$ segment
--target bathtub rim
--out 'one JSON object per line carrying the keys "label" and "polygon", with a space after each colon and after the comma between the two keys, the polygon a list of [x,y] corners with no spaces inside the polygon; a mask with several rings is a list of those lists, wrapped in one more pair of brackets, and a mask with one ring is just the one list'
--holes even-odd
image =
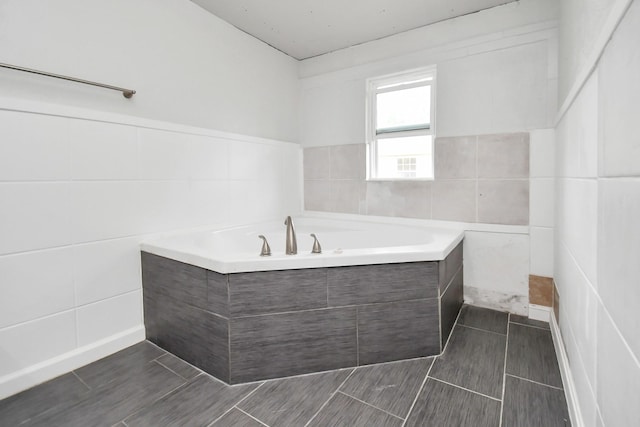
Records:
{"label": "bathtub rim", "polygon": [[376,217],[362,217],[353,215],[327,216],[305,212],[295,217],[313,220],[329,220],[349,223],[354,222],[372,225],[378,224],[388,226],[414,227],[437,232],[439,241],[422,245],[387,246],[365,249],[344,249],[341,253],[325,252],[319,255],[300,250],[297,255],[289,256],[282,254],[275,254],[270,257],[259,257],[257,253],[254,258],[231,259],[221,260],[207,254],[200,248],[177,248],[174,239],[198,233],[230,230],[267,223],[273,220],[268,220],[252,223],[229,225],[179,233],[171,233],[171,235],[145,241],[140,244],[141,251],[189,264],[222,274],[250,272],[303,269],[363,265],[388,264],[414,262],[442,261],[464,238],[465,229],[458,224],[441,224],[430,221],[378,221]]}

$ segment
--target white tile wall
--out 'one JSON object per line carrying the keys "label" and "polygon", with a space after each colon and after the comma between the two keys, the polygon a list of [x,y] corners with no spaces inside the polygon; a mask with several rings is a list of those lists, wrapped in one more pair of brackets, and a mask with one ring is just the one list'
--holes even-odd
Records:
{"label": "white tile wall", "polygon": [[45,361],[73,350],[77,347],[76,334],[76,316],[74,310],[69,310],[28,322],[6,328],[0,329],[0,342],[2,342],[2,352],[0,352],[0,378],[6,375],[15,374],[22,369],[26,369]]}
{"label": "white tile wall", "polygon": [[558,145],[559,150],[556,161],[559,165],[559,176],[578,177],[597,177],[598,153],[598,98],[597,75],[595,74],[588,80],[580,94],[575,100],[573,105],[559,126],[558,133],[562,143]]}
{"label": "white tile wall", "polygon": [[539,129],[530,131],[530,178],[551,178],[555,177],[555,129]]}
{"label": "white tile wall", "polygon": [[547,227],[530,227],[530,274],[546,277],[553,277],[554,263],[554,229]]}
{"label": "white tile wall", "polygon": [[73,258],[73,278],[75,286],[75,292],[77,305],[84,305],[136,290],[140,288],[140,259],[138,245],[142,238],[138,237],[108,240],[72,246]]}
{"label": "white tile wall", "polygon": [[590,378],[585,368],[581,353],[577,345],[571,328],[566,328],[563,336],[575,386],[578,396],[578,402],[585,427],[595,427],[597,416],[597,404],[595,392],[591,385]]}
{"label": "white tile wall", "polygon": [[531,226],[544,227],[554,227],[555,178],[532,178],[530,181],[530,188],[529,192],[530,200],[530,218],[529,222]]}
{"label": "white tile wall", "polygon": [[557,219],[559,239],[566,244],[592,284],[598,286],[596,274],[597,266],[597,235],[598,231],[597,214],[598,207],[597,190],[597,181],[590,179],[564,179],[559,182],[556,200],[559,205]]}
{"label": "white tile wall", "polygon": [[572,327],[572,334],[577,346],[577,351],[581,354],[588,380],[591,384],[595,384],[597,329],[597,310],[598,300],[592,284],[588,280],[566,246],[561,244],[555,249],[558,251],[557,258],[558,267],[556,271],[557,282],[564,284],[568,283],[572,285],[564,287],[561,299],[561,305],[567,301],[563,311],[567,317],[567,325],[580,325],[580,327]]}
{"label": "white tile wall", "polygon": [[603,56],[599,74],[601,110],[601,122],[603,139],[602,144],[602,157],[601,168],[603,176],[640,176],[640,134],[637,129],[639,109],[638,100],[640,96],[640,79],[638,79],[638,70],[640,70],[640,56],[638,52],[638,28],[640,28],[640,8],[637,4],[630,8]]}
{"label": "white tile wall", "polygon": [[69,121],[62,118],[37,114],[28,114],[10,111],[0,111],[0,129],[2,129],[2,143],[0,143],[0,181],[30,181],[65,180],[70,178],[71,150],[71,142],[68,136]]}
{"label": "white tile wall", "polygon": [[138,289],[135,291],[79,307],[76,309],[77,321],[78,345],[82,346],[91,344],[103,339],[131,328],[138,327],[143,321],[142,290]]}
{"label": "white tile wall", "polygon": [[0,329],[2,328],[71,309],[75,306],[72,255],[71,248],[66,248],[38,251],[0,257],[0,278]]}
{"label": "white tile wall", "polygon": [[600,203],[599,222],[600,229],[598,242],[599,250],[599,283],[604,284],[598,288],[604,305],[609,308],[609,312],[627,342],[636,355],[640,356],[640,316],[638,310],[640,303],[640,228],[638,221],[640,217],[640,178],[631,178],[627,179],[605,179],[600,181],[599,188]]}
{"label": "white tile wall", "polygon": [[[0,139],[0,256],[0,383],[4,392],[20,369],[36,369],[35,364],[62,359],[122,333],[142,325],[142,309],[139,243],[156,233],[229,223],[252,222],[299,213],[301,209],[301,151],[298,145],[235,135],[227,137],[213,132],[157,123],[173,131],[133,125],[0,110],[0,123],[3,135]],[[17,383],[29,385],[28,379]]]}
{"label": "white tile wall", "polygon": [[71,158],[72,162],[71,177],[75,180],[132,180],[138,178],[137,128],[130,126],[120,125],[79,119],[75,120],[66,120],[68,124],[68,141],[71,146]]}
{"label": "white tile wall", "polygon": [[69,184],[57,182],[19,182],[17,183],[0,183],[0,198],[2,205],[0,212],[0,254],[6,254],[65,245],[72,242],[72,224],[70,213],[72,206]]}
{"label": "white tile wall", "polygon": [[[637,76],[640,72],[640,57],[635,46],[640,37],[640,3],[632,2],[626,15],[608,43],[593,72],[558,126],[557,139],[557,183],[556,212],[557,236],[556,241],[555,278],[560,295],[560,326],[567,350],[585,425],[616,426],[636,425],[640,420],[640,407],[637,403],[640,395],[640,315],[637,308],[640,303],[639,268],[640,250],[640,171],[636,159],[640,153],[640,142],[636,130],[640,106],[635,100],[640,92]],[[598,10],[594,2],[578,6],[585,13],[593,13]],[[624,2],[615,2],[616,9]]]}
{"label": "white tile wall", "polygon": [[597,358],[598,362],[597,387],[598,405],[604,421],[607,426],[628,426],[637,425],[640,418],[640,408],[638,404],[638,396],[640,396],[640,364],[636,355],[632,353],[616,329],[612,320],[601,308],[599,313],[598,332],[598,345]]}

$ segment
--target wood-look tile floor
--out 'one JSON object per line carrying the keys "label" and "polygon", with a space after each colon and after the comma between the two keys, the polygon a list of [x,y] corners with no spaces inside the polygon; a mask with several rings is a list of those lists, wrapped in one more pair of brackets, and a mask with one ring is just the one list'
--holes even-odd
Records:
{"label": "wood-look tile floor", "polygon": [[569,425],[567,407],[548,325],[521,317],[466,305],[461,312],[445,351],[441,356],[380,364],[233,386],[229,386],[148,342],[143,342],[50,381],[0,401],[0,426],[216,426],[331,426],[475,426],[565,427]]}

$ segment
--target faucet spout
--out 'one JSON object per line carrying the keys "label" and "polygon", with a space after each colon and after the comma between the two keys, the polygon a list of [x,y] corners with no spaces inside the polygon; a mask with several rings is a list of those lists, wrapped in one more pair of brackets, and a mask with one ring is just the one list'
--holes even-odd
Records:
{"label": "faucet spout", "polygon": [[293,223],[291,216],[287,216],[285,220],[284,224],[287,228],[286,233],[286,247],[285,251],[286,255],[293,255],[297,254],[297,243],[295,231]]}

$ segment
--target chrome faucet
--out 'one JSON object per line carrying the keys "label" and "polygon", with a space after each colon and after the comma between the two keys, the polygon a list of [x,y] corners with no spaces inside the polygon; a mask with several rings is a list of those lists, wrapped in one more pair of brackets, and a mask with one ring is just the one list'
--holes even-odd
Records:
{"label": "chrome faucet", "polygon": [[297,245],[296,236],[293,223],[291,217],[292,216],[287,216],[284,223],[287,227],[286,236],[286,248],[285,253],[288,255],[292,255],[297,254]]}

